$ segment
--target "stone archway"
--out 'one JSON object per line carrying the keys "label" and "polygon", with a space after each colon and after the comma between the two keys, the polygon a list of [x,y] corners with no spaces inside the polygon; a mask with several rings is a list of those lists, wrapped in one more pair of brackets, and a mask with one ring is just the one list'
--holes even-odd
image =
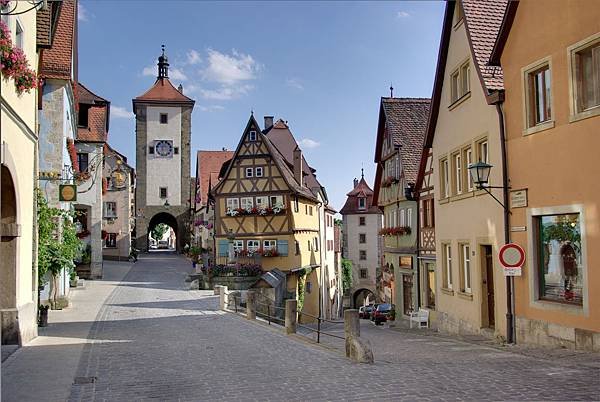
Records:
{"label": "stone archway", "polygon": [[375,293],[371,290],[366,288],[362,288],[357,290],[356,290],[353,295],[353,304],[355,308],[358,308],[363,305],[365,300],[369,298],[368,304],[374,303],[376,299]]}
{"label": "stone archway", "polygon": [[10,170],[6,167],[2,165],[0,174],[1,178],[1,208],[0,231],[1,235],[0,250],[0,291],[0,318],[2,322],[1,344],[19,344],[19,330],[17,316],[17,252],[19,232],[19,226],[17,222],[17,200],[14,182]]}
{"label": "stone archway", "polygon": [[180,243],[177,219],[172,215],[168,213],[164,212],[160,212],[153,216],[150,220],[148,226],[147,233],[150,234],[157,225],[161,224],[165,224],[171,228],[172,228],[175,235],[175,239],[174,244],[176,250],[180,251]]}

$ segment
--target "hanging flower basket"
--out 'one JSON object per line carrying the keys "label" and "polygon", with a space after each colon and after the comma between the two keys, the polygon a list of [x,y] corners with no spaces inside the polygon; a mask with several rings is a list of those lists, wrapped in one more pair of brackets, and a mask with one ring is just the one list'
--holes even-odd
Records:
{"label": "hanging flower basket", "polygon": [[411,233],[411,228],[409,227],[387,227],[389,228],[384,228],[380,229],[379,234],[379,235],[386,236],[393,236],[410,235]]}
{"label": "hanging flower basket", "polygon": [[398,181],[398,179],[394,177],[390,176],[389,176],[382,181],[382,187],[389,187],[393,184],[397,183]]}
{"label": "hanging flower basket", "polygon": [[[39,86],[39,81],[35,71],[29,68],[29,63],[22,49],[13,45],[10,36],[10,31],[4,22],[0,20],[0,71],[5,79],[13,78],[16,90],[18,94],[25,92],[30,92],[30,90]],[[9,3],[4,0],[0,0],[0,8],[4,8]]]}

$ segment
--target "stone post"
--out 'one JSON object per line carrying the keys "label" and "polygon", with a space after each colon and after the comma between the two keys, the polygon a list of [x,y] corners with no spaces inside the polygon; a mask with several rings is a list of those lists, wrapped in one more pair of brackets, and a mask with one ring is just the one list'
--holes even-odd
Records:
{"label": "stone post", "polygon": [[227,299],[228,287],[226,286],[221,286],[220,289],[220,308],[221,310],[225,310],[226,309],[228,300]]}
{"label": "stone post", "polygon": [[250,290],[247,292],[246,303],[247,319],[251,320],[255,320],[256,318],[256,304],[255,306],[256,295],[255,291]]}
{"label": "stone post", "polygon": [[220,291],[221,285],[216,285],[213,287],[214,293],[214,295],[220,295]]}
{"label": "stone post", "polygon": [[360,324],[358,316],[358,310],[352,309],[344,311],[344,321],[345,339],[346,357],[347,357],[354,361],[362,363],[373,363],[374,359],[372,349],[369,342],[360,338]]}
{"label": "stone post", "polygon": [[285,305],[285,324],[286,334],[290,335],[296,333],[297,321],[297,300],[293,299],[287,299]]}

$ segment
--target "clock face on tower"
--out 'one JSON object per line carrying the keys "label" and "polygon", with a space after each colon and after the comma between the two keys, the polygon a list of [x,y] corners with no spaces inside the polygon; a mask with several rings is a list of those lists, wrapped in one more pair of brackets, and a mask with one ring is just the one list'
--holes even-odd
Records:
{"label": "clock face on tower", "polygon": [[173,154],[173,142],[169,140],[159,140],[155,142],[155,151],[158,156],[163,157],[171,157]]}

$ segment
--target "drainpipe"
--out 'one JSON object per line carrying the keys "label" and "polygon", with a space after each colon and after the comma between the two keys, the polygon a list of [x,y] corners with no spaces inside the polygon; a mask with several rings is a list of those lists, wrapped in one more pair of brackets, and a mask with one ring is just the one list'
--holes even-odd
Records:
{"label": "drainpipe", "polygon": [[[500,136],[502,163],[502,179],[503,193],[504,215],[504,236],[505,244],[510,243],[510,220],[509,197],[509,184],[507,159],[504,112],[503,113],[502,103],[504,100],[504,94],[502,93],[499,101],[495,103],[496,108],[499,120]],[[514,278],[511,276],[506,276],[506,305],[507,311],[506,315],[507,333],[506,335],[507,343],[515,343],[514,312]]]}

